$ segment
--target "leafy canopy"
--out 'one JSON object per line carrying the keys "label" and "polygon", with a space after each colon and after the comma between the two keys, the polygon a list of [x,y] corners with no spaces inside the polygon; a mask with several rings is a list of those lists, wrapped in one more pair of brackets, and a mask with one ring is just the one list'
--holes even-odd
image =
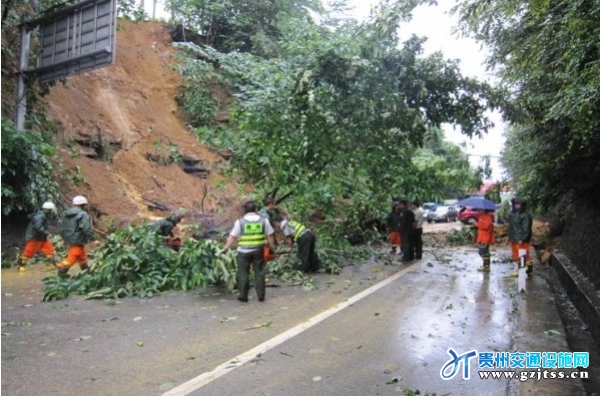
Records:
{"label": "leafy canopy", "polygon": [[573,191],[580,195],[590,194],[600,196],[600,163],[597,159],[600,153],[600,48],[599,2],[579,0],[567,1],[541,0],[525,2],[516,0],[463,0],[456,10],[461,14],[463,30],[485,43],[492,51],[488,60],[489,66],[497,71],[507,98],[502,107],[506,118],[511,124],[503,160],[504,165],[518,186],[522,195],[543,207],[550,207],[564,192]]}
{"label": "leafy canopy", "polygon": [[165,4],[167,10],[171,12],[172,20],[201,35],[207,44],[224,52],[235,51],[260,53],[264,55],[275,55],[278,51],[276,41],[282,37],[278,23],[281,17],[285,15],[292,15],[309,20],[309,11],[320,7],[319,2],[314,0],[302,0],[298,1],[286,0],[218,0],[167,0]]}
{"label": "leafy canopy", "polygon": [[[234,162],[249,182],[272,186],[285,186],[295,190],[294,210],[307,217],[316,207],[329,214],[342,212],[347,223],[357,226],[366,219],[379,216],[380,204],[394,195],[423,199],[440,196],[447,191],[447,183],[458,189],[477,186],[481,178],[464,162],[450,172],[450,166],[431,177],[431,169],[421,161],[413,159],[424,142],[442,123],[451,123],[470,136],[483,134],[492,125],[482,113],[495,103],[489,86],[461,75],[456,61],[445,60],[439,53],[423,57],[423,38],[414,37],[403,43],[398,42],[396,32],[401,22],[409,19],[410,10],[421,1],[408,2],[392,2],[375,10],[369,22],[359,25],[354,20],[336,21],[335,27],[302,18],[287,17],[279,22],[281,55],[272,59],[245,53],[223,53],[210,47],[187,43],[178,45],[187,57],[180,67],[183,78],[182,98],[197,98],[197,102],[182,100],[183,108],[187,112],[201,139],[216,148],[229,148],[235,153]],[[209,121],[220,104],[207,94],[209,85],[216,82],[226,85],[231,93],[229,126],[214,126]],[[195,118],[197,103],[204,101],[212,102],[209,113]]]}
{"label": "leafy canopy", "polygon": [[41,134],[36,132],[22,132],[15,129],[13,122],[2,117],[1,176],[2,215],[7,216],[14,212],[21,212],[33,210],[40,208],[43,202],[47,200],[57,202],[58,194],[58,186],[54,179],[54,167],[51,159],[55,152],[54,147],[45,142]]}

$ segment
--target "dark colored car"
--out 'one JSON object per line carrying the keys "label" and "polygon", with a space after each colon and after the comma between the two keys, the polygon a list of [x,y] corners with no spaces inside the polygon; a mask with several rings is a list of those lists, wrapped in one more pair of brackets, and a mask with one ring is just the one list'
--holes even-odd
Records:
{"label": "dark colored car", "polygon": [[437,222],[441,222],[446,221],[444,222],[456,221],[458,214],[453,206],[438,206],[434,209],[430,210],[427,215],[426,219],[428,223]]}
{"label": "dark colored car", "polygon": [[480,216],[484,213],[485,213],[483,210],[469,207],[463,207],[458,213],[458,220],[459,220],[465,224],[472,224],[477,221],[478,221]]}

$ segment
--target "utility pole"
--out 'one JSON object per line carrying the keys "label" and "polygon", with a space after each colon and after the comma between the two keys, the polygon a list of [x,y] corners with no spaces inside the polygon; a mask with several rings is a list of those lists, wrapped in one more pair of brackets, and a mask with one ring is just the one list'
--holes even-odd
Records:
{"label": "utility pole", "polygon": [[28,26],[25,23],[21,25],[21,48],[18,75],[17,102],[15,113],[15,125],[17,130],[24,131],[25,129],[25,118],[27,110],[27,79],[25,74],[27,69],[30,49],[31,33]]}

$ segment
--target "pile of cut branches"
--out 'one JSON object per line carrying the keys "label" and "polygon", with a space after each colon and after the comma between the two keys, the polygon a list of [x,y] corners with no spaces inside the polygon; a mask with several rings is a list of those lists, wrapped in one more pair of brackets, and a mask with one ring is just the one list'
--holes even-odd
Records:
{"label": "pile of cut branches", "polygon": [[[43,279],[46,288],[43,300],[50,301],[65,298],[72,293],[84,295],[86,299],[98,298],[149,297],[166,290],[174,289],[191,290],[201,287],[224,284],[232,291],[236,288],[237,268],[234,251],[222,252],[220,244],[216,241],[190,238],[185,241],[178,252],[166,247],[163,238],[144,226],[130,225],[128,228],[111,233],[101,247],[90,253],[91,268],[70,278],[50,277]],[[299,260],[295,254],[281,256],[267,265],[267,276],[272,279],[300,285],[307,289],[314,289],[314,279],[299,270]],[[320,248],[318,252],[321,263],[321,273],[339,274],[342,268],[341,261],[356,262],[370,253],[365,249],[328,249]]]}
{"label": "pile of cut branches", "polygon": [[459,230],[454,229],[446,234],[446,241],[448,245],[457,246],[471,245],[475,242],[476,228],[468,226],[464,226]]}
{"label": "pile of cut branches", "polygon": [[187,239],[177,253],[166,246],[162,238],[146,227],[138,227],[131,225],[127,229],[119,230],[108,236],[107,241],[89,256],[93,264],[89,270],[81,272],[72,278],[66,279],[51,277],[44,279],[46,289],[43,300],[48,301],[64,298],[71,293],[85,294],[87,298],[118,298],[128,296],[150,297],[164,290],[175,289],[189,290],[216,284],[226,284],[231,291],[235,288],[236,276],[236,266],[233,252],[221,253],[221,247],[216,241]]}

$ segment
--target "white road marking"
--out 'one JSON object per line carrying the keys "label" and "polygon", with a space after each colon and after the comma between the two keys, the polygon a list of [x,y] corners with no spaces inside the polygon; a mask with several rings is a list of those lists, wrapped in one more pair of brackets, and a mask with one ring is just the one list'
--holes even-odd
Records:
{"label": "white road marking", "polygon": [[402,270],[342,302],[320,313],[304,322],[241,354],[216,367],[213,371],[206,372],[170,390],[161,396],[182,396],[187,395],[211,382],[216,379],[230,372],[269,350],[279,345],[328,318],[347,307],[352,305],[367,296],[388,285],[407,273],[421,266],[418,263]]}

